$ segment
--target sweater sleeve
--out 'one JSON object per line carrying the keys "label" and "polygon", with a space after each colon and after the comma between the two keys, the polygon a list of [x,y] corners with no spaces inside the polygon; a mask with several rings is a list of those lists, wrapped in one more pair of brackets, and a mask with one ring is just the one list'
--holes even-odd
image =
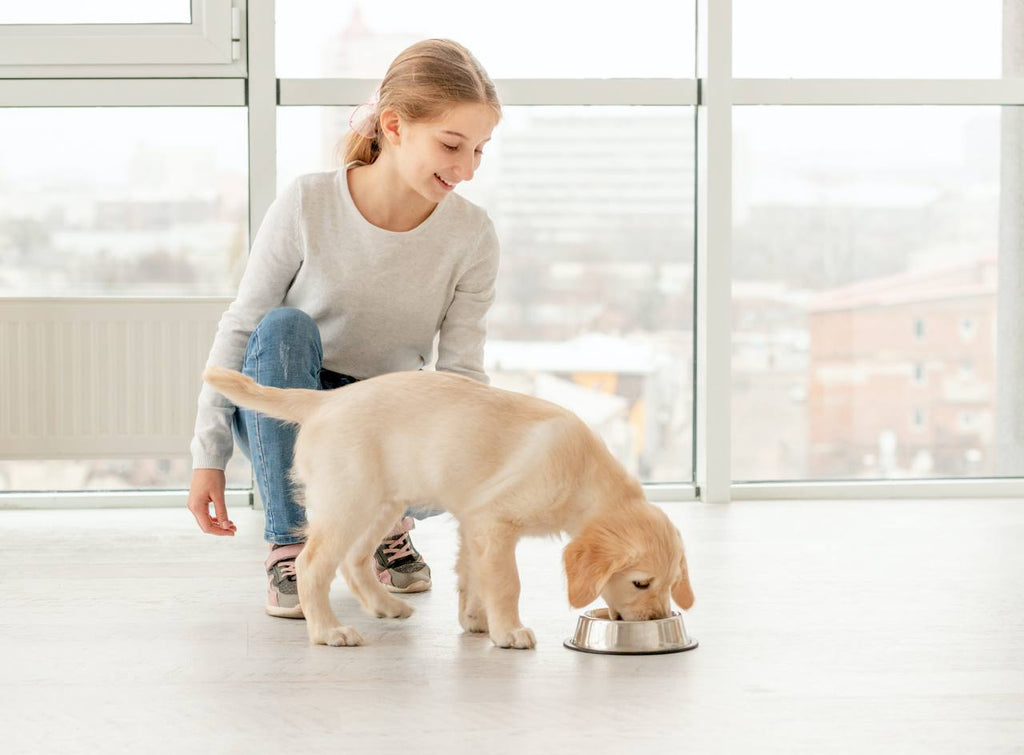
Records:
{"label": "sweater sleeve", "polygon": [[[272,309],[281,305],[302,264],[304,248],[300,219],[300,186],[297,180],[287,187],[271,205],[254,240],[236,298],[221,317],[206,366],[220,366],[241,370],[249,337],[265,314]],[[232,419],[236,408],[225,398],[204,383],[200,391],[194,434],[191,444],[194,468],[224,469],[233,452]]]}
{"label": "sweater sleeve", "polygon": [[487,219],[476,246],[476,260],[462,275],[456,284],[453,298],[441,323],[436,370],[457,373],[488,384],[490,380],[484,371],[483,359],[486,330],[486,315],[495,298],[495,288],[499,262],[499,243],[491,221]]}

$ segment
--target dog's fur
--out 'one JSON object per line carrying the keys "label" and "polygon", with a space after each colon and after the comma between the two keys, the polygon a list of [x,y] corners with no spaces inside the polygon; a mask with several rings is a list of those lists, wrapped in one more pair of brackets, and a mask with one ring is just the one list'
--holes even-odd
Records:
{"label": "dog's fur", "polygon": [[681,536],[663,512],[646,501],[641,487],[612,456],[601,440],[574,413],[531,396],[490,387],[457,375],[427,371],[390,373],[331,391],[268,388],[230,369],[208,368],[203,379],[232,402],[299,425],[292,476],[303,485],[308,518],[306,545],[296,562],[300,600],[313,644],[358,645],[363,641],[353,628],[341,625],[328,603],[329,586],[338,567],[366,611],[378,617],[408,618],[413,608],[387,592],[370,567],[376,546],[408,507],[444,508],[458,519],[460,546],[457,565],[460,623],[468,632],[487,632],[498,647],[534,648],[535,636],[520,621],[518,609],[520,582],[514,556],[519,537],[567,532],[572,538],[564,551],[570,604],[578,609],[603,596],[614,619],[645,620],[670,616],[670,597],[685,610],[694,603]]}

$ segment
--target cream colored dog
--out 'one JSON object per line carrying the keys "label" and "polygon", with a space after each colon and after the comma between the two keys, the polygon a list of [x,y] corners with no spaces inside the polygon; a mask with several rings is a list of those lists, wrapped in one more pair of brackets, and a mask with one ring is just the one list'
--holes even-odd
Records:
{"label": "cream colored dog", "polygon": [[296,562],[300,602],[313,644],[362,645],[358,632],[340,623],[329,605],[329,587],[339,566],[350,588],[370,615],[399,618],[411,616],[412,607],[389,593],[377,580],[370,565],[376,546],[408,507],[444,508],[458,519],[460,546],[457,564],[460,624],[468,632],[487,632],[497,647],[534,648],[535,634],[521,624],[518,608],[520,583],[514,555],[520,536],[567,533],[573,538],[563,552],[571,604],[578,609],[603,596],[614,619],[645,620],[670,616],[670,595],[684,610],[694,603],[681,536],[663,512],[647,502],[641,487],[612,456],[601,440],[574,414],[554,404],[522,394],[497,389],[460,376],[428,371],[390,373],[331,391],[264,388],[236,371],[209,367],[203,378],[232,402],[299,425],[292,475],[303,486],[308,518],[306,545]]}

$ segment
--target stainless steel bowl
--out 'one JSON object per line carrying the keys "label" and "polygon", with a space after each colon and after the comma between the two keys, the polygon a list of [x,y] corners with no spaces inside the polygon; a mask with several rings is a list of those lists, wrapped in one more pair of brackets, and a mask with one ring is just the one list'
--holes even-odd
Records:
{"label": "stainless steel bowl", "polygon": [[687,634],[681,613],[673,613],[669,618],[646,621],[632,621],[610,620],[607,608],[586,611],[580,616],[573,636],[564,642],[565,647],[584,652],[607,654],[659,654],[686,651],[697,647],[698,643],[696,639]]}

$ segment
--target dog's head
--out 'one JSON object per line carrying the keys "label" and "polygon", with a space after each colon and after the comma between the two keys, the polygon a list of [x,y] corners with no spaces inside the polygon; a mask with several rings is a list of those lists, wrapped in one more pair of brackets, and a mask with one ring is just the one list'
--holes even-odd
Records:
{"label": "dog's head", "polygon": [[678,531],[661,509],[646,503],[623,512],[617,512],[591,522],[565,548],[563,555],[568,582],[569,602],[575,608],[586,606],[600,595],[608,605],[611,619],[644,620],[665,618],[671,615],[671,598],[683,609],[689,609],[694,601],[682,539]]}

